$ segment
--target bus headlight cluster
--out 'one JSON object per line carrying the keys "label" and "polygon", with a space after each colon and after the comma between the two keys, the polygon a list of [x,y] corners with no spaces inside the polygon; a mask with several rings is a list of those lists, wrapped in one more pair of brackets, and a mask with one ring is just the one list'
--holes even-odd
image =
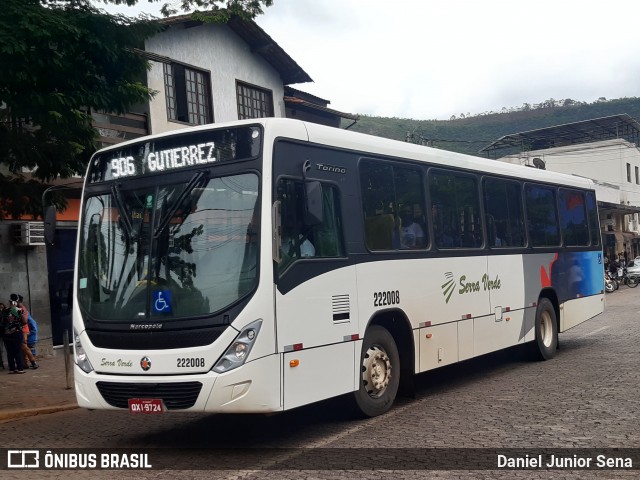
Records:
{"label": "bus headlight cluster", "polygon": [[216,373],[223,373],[232,370],[244,364],[256,339],[262,323],[262,318],[253,322],[243,329],[230,346],[222,357],[218,361],[213,368]]}
{"label": "bus headlight cluster", "polygon": [[84,372],[89,373],[93,371],[93,367],[88,359],[85,351],[81,344],[80,337],[76,330],[74,328],[74,352],[75,362]]}

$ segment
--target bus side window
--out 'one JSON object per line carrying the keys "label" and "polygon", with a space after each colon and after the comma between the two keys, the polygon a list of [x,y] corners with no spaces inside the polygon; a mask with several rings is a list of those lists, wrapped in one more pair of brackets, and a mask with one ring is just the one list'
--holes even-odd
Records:
{"label": "bus side window", "polygon": [[313,234],[316,244],[316,256],[321,257],[340,257],[345,255],[343,242],[342,221],[338,190],[334,187],[326,184],[322,184],[322,189],[323,219],[322,223],[313,226]]}
{"label": "bus side window", "polygon": [[512,247],[524,247],[525,243],[524,222],[521,189],[519,182],[510,180],[493,178],[486,178],[483,183],[484,203],[487,222],[488,241],[491,248]]}
{"label": "bus side window", "polygon": [[367,248],[371,250],[392,250],[425,249],[427,244],[427,231],[423,216],[425,202],[422,172],[416,168],[395,165],[389,162],[366,160],[360,163],[360,173],[365,241]]}
{"label": "bus side window", "polygon": [[590,241],[591,245],[595,246],[600,245],[600,237],[601,233],[599,223],[598,212],[597,210],[595,194],[592,192],[588,192],[586,196],[587,204],[587,212],[589,223],[589,229]]}
{"label": "bus side window", "polygon": [[281,203],[282,219],[282,233],[281,260],[278,266],[279,271],[284,271],[290,264],[299,259],[335,257],[344,256],[341,212],[337,188],[330,185],[322,184],[322,222],[314,225],[305,225],[305,211],[304,182],[290,179],[281,179],[278,184],[277,192],[278,199]]}
{"label": "bus side window", "polygon": [[533,184],[525,185],[526,205],[529,238],[533,247],[554,247],[560,245],[560,231],[556,206],[556,190],[550,187]]}
{"label": "bus side window", "polygon": [[560,188],[560,200],[559,204],[560,210],[560,219],[564,242],[565,246],[588,246],[590,241],[589,231],[584,194],[579,191]]}
{"label": "bus side window", "polygon": [[478,189],[476,177],[445,171],[436,171],[429,174],[429,188],[432,204],[432,219],[436,243],[438,248],[481,248],[483,244],[482,223],[480,215],[480,206],[478,198]]}

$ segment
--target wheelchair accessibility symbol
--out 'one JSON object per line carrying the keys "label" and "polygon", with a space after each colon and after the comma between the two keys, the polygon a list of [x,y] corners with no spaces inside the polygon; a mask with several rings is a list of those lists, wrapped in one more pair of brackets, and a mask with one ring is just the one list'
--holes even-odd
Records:
{"label": "wheelchair accessibility symbol", "polygon": [[153,291],[153,309],[154,313],[172,313],[171,298],[171,291],[167,290],[163,290],[159,291]]}

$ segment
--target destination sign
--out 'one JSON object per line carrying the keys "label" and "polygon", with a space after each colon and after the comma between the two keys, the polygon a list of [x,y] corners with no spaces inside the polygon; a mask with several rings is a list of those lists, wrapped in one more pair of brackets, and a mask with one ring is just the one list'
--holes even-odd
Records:
{"label": "destination sign", "polygon": [[[214,152],[215,142],[208,142],[204,144],[191,145],[155,152],[150,152],[146,157],[146,171],[153,172],[175,169],[191,166],[216,162],[216,157]],[[114,158],[111,162],[112,178],[119,178],[137,175],[141,173],[136,171],[136,162],[133,156]]]}
{"label": "destination sign", "polygon": [[230,129],[203,131],[185,134],[177,134],[162,138],[147,141],[143,138],[140,143],[117,150],[96,154],[90,164],[88,178],[90,183],[121,179],[173,171],[223,162],[255,158],[260,154],[262,141],[260,127],[251,126]]}

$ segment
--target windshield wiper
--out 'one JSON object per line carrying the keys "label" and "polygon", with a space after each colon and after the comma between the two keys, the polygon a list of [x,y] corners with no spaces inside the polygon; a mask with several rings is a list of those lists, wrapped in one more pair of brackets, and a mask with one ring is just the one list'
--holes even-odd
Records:
{"label": "windshield wiper", "polygon": [[207,171],[199,171],[194,175],[176,200],[173,204],[173,207],[169,210],[167,212],[161,220],[154,232],[154,238],[158,238],[160,234],[167,226],[186,198],[200,181],[207,175]]}
{"label": "windshield wiper", "polygon": [[125,209],[118,183],[114,183],[111,188],[112,194],[124,225],[124,228],[127,235],[131,240],[135,240],[137,238],[137,234],[133,231],[133,227]]}

